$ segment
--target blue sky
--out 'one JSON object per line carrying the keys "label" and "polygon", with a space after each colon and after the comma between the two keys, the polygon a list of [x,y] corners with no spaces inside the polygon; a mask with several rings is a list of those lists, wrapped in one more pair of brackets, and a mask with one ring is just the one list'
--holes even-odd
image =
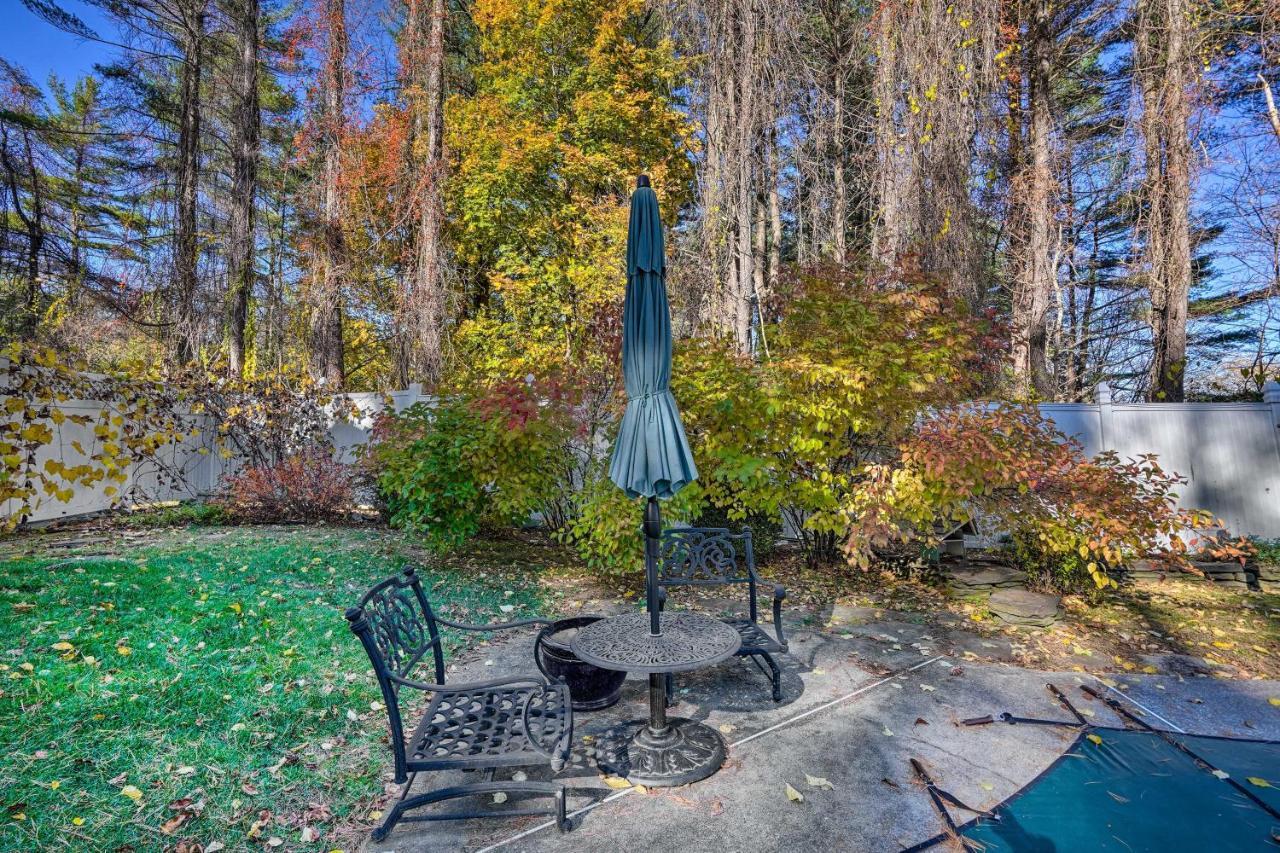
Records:
{"label": "blue sky", "polygon": [[[55,28],[32,13],[18,0],[0,0],[0,5],[7,7],[3,17],[4,27],[0,29],[0,56],[24,68],[35,82],[43,86],[52,72],[70,82],[90,72],[94,64],[109,59],[113,51],[110,47],[82,40]],[[79,17],[94,30],[107,37],[114,37],[114,32],[98,11],[75,0],[64,0],[63,7]]]}

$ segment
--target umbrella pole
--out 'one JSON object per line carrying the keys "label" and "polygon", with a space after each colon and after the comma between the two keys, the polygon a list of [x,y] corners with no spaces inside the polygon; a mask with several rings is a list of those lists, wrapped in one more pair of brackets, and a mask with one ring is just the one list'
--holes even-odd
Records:
{"label": "umbrella pole", "polygon": [[647,607],[650,617],[650,633],[655,636],[661,633],[658,596],[658,563],[660,550],[661,520],[659,505],[656,497],[649,497],[646,507],[643,528],[645,539],[645,562]]}

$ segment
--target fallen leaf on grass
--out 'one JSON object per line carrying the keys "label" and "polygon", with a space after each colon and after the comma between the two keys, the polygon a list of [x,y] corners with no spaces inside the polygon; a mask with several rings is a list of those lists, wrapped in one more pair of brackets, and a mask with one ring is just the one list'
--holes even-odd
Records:
{"label": "fallen leaf on grass", "polygon": [[810,787],[828,790],[834,790],[833,784],[825,778],[812,776],[806,773],[806,782]]}
{"label": "fallen leaf on grass", "polygon": [[805,797],[801,793],[788,783],[785,786],[785,793],[788,800],[792,802],[803,802]]}
{"label": "fallen leaf on grass", "polygon": [[126,785],[119,791],[122,795],[138,803],[143,797],[142,791],[134,785]]}

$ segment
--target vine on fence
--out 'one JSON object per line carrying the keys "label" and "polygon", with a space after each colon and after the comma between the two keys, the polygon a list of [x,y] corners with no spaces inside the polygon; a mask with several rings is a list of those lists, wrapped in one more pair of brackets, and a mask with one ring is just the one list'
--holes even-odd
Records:
{"label": "vine on fence", "polygon": [[[361,414],[354,404],[304,380],[292,383],[279,376],[237,384],[196,375],[163,384],[88,371],[85,362],[46,347],[12,344],[0,350],[0,378],[5,392],[0,412],[0,504],[6,508],[0,532],[10,532],[24,523],[49,499],[68,504],[80,490],[100,488],[112,508],[188,485],[191,469],[210,453],[244,460],[255,466],[272,465],[300,452],[333,452],[328,427],[334,418],[351,418]],[[68,423],[84,436],[66,439],[61,432]],[[191,452],[171,452],[187,442]]]}

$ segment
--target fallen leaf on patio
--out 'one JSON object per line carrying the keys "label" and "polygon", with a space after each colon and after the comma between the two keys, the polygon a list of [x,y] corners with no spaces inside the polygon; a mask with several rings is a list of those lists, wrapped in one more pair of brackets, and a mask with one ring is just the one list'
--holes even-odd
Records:
{"label": "fallen leaf on patio", "polygon": [[605,777],[602,777],[605,784],[612,789],[618,790],[632,787],[631,783],[627,780],[620,777],[612,776]]}
{"label": "fallen leaf on patio", "polygon": [[648,790],[646,786],[642,785],[634,785],[634,789],[638,794],[643,795],[647,794]]}
{"label": "fallen leaf on patio", "polygon": [[1212,770],[1212,775],[1220,779],[1225,780],[1230,778],[1228,773],[1219,769]]}
{"label": "fallen leaf on patio", "polygon": [[1269,697],[1268,701],[1270,705],[1280,707],[1280,697]]}
{"label": "fallen leaf on patio", "polygon": [[523,771],[516,771],[512,776],[512,781],[517,782],[525,782],[528,778],[527,774]]}
{"label": "fallen leaf on patio", "polygon": [[990,791],[994,790],[994,784],[987,782],[980,782],[980,787],[985,791]]}
{"label": "fallen leaf on patio", "polygon": [[724,723],[718,727],[720,732],[727,735],[732,733],[736,729],[733,725],[728,723]]}
{"label": "fallen leaf on patio", "polygon": [[893,737],[894,735],[893,731],[886,726],[883,726],[882,732],[885,736],[889,737]]}
{"label": "fallen leaf on patio", "polygon": [[1100,677],[1098,680],[1105,685],[1109,687],[1114,688],[1117,686],[1117,682],[1108,678]]}
{"label": "fallen leaf on patio", "polygon": [[1088,740],[1096,745],[1100,745],[1104,742],[1100,736],[1092,733],[1086,736]]}
{"label": "fallen leaf on patio", "polygon": [[833,784],[825,778],[812,776],[806,773],[806,782],[810,787],[828,790],[834,790]]}
{"label": "fallen leaf on patio", "polygon": [[921,725],[929,725],[928,721],[922,717],[917,717],[915,721],[914,720],[914,725],[918,726]]}
{"label": "fallen leaf on patio", "polygon": [[821,668],[816,668],[811,672],[816,676],[821,676],[826,674],[826,670]]}
{"label": "fallen leaf on patio", "polygon": [[507,800],[507,794],[503,792],[497,792],[493,794],[493,803],[498,804],[505,803]]}
{"label": "fallen leaf on patio", "polygon": [[936,690],[934,686],[927,684],[920,684],[922,691],[928,692],[932,692]]}
{"label": "fallen leaf on patio", "polygon": [[134,785],[126,785],[121,789],[120,793],[124,796],[129,798],[136,802],[140,801],[143,797],[142,791]]}
{"label": "fallen leaf on patio", "polygon": [[1267,788],[1273,788],[1274,786],[1266,779],[1259,777],[1246,777],[1248,782],[1256,787]]}
{"label": "fallen leaf on patio", "polygon": [[805,797],[801,793],[788,783],[785,787],[785,793],[788,800],[794,802],[803,802]]}
{"label": "fallen leaf on patio", "polygon": [[893,781],[887,778],[882,778],[880,781],[884,784],[896,790],[901,790],[899,785]]}

